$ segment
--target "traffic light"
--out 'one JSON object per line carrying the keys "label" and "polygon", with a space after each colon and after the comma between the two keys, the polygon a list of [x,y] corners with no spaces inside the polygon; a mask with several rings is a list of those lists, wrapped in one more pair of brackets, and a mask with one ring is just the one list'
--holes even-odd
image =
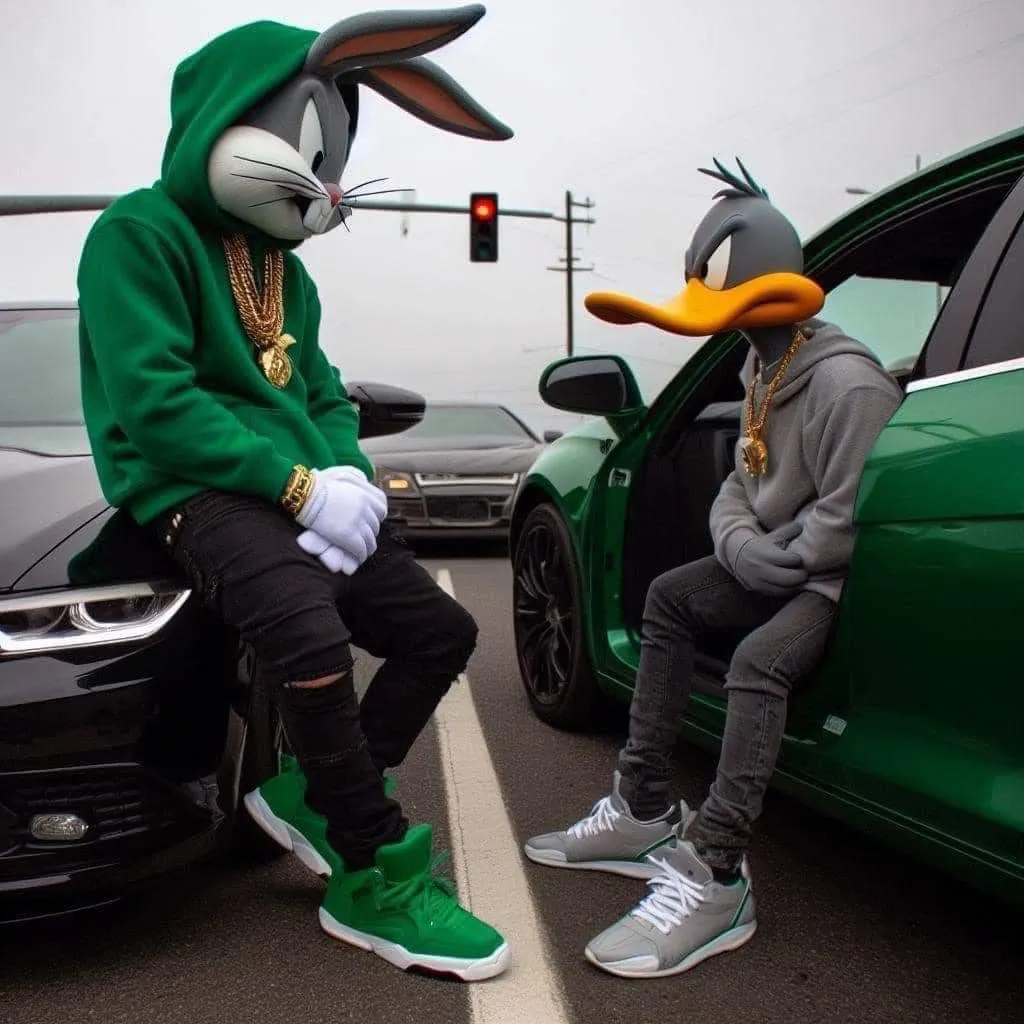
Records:
{"label": "traffic light", "polygon": [[472,193],[470,197],[470,261],[475,262],[496,262],[498,258],[498,197],[496,193]]}

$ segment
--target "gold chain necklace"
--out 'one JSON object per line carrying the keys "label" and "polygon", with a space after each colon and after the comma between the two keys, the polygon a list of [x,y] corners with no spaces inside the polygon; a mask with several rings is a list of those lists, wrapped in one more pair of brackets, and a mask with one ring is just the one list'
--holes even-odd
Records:
{"label": "gold chain necklace", "polygon": [[291,335],[282,333],[284,319],[283,300],[283,257],[281,252],[276,250],[267,253],[264,259],[263,290],[261,294],[256,284],[251,256],[247,242],[243,236],[235,235],[223,239],[228,275],[236,307],[246,334],[259,351],[257,361],[266,378],[275,388],[283,389],[292,377],[292,363],[285,349],[296,343]]}
{"label": "gold chain necklace", "polygon": [[779,367],[768,384],[758,413],[755,420],[754,401],[755,390],[761,384],[761,373],[760,369],[751,381],[746,394],[746,435],[742,442],[741,454],[745,472],[752,477],[760,477],[766,474],[768,467],[768,452],[764,437],[767,416],[774,396],[793,358],[807,337],[801,328],[797,327],[794,332],[794,337],[782,359]]}

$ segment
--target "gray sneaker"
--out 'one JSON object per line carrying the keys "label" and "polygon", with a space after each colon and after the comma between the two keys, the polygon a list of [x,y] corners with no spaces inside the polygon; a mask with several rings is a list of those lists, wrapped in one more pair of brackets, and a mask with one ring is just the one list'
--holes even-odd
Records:
{"label": "gray sneaker", "polygon": [[710,869],[700,858],[691,842],[681,841],[656,852],[651,858],[661,870],[648,883],[651,891],[631,912],[591,941],[584,952],[588,960],[605,971],[624,978],[654,978],[683,973],[713,955],[738,948],[750,939],[756,930],[756,910],[749,871],[745,866],[741,879],[729,886],[716,882]]}
{"label": "gray sneaker", "polygon": [[620,773],[615,771],[612,794],[599,800],[589,815],[566,830],[536,836],[526,842],[524,852],[529,859],[543,865],[566,868],[603,871],[632,878],[648,879],[658,874],[661,869],[646,857],[678,836],[680,824],[685,828],[694,817],[685,803],[675,806],[662,817],[651,822],[641,822],[633,818],[626,803],[620,794]]}

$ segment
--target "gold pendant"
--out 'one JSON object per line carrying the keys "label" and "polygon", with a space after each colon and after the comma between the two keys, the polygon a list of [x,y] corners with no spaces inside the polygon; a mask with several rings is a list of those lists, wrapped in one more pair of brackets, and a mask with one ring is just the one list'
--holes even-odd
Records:
{"label": "gold pendant", "polygon": [[752,436],[743,439],[741,447],[742,459],[745,471],[750,477],[759,477],[764,476],[767,470],[767,460],[768,454],[766,445],[760,437]]}
{"label": "gold pendant", "polygon": [[285,349],[294,344],[296,339],[287,334],[282,334],[270,347],[262,350],[259,355],[258,359],[261,370],[272,386],[278,389],[282,389],[288,385],[292,375],[292,363]]}

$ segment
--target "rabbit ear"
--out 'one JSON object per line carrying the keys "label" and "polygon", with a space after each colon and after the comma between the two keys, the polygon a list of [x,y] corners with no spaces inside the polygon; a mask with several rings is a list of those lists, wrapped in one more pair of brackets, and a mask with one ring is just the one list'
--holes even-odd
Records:
{"label": "rabbit ear", "polygon": [[352,70],[408,59],[441,47],[466,32],[484,16],[486,10],[480,3],[444,10],[414,11],[402,10],[363,13],[343,20],[323,32],[313,43],[307,55],[304,70],[309,73],[334,78]]}
{"label": "rabbit ear", "polygon": [[453,79],[431,60],[420,57],[385,66],[360,70],[345,76],[345,81],[354,81],[371,88],[395,104],[427,123],[456,134],[484,140],[506,140],[513,137],[513,131],[493,116],[478,103]]}

